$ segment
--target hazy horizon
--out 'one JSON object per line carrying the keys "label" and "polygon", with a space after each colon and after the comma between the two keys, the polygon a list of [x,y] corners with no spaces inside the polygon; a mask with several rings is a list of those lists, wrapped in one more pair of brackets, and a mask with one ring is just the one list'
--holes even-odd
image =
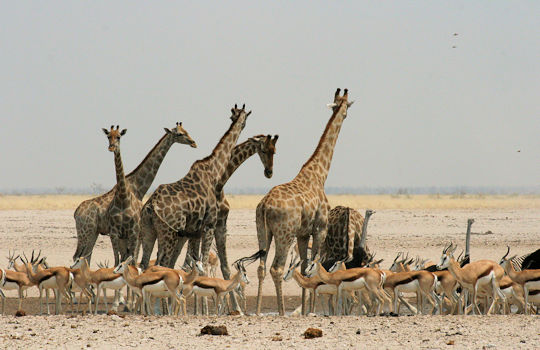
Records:
{"label": "hazy horizon", "polygon": [[197,149],[174,144],[161,167],[152,187],[181,179],[194,161],[208,155],[229,125],[230,108],[238,102],[253,111],[238,142],[257,134],[279,134],[273,179],[266,179],[257,156],[247,161],[231,178],[225,190],[229,192],[252,188],[265,189],[291,180],[314,150],[331,113],[326,107],[337,87],[350,89],[350,99],[355,100],[341,131],[326,185],[330,188],[532,188],[538,191],[540,172],[540,27],[538,2],[470,1],[440,2],[373,2],[333,3],[320,2],[268,3],[232,2],[211,4],[186,2],[163,3],[132,1],[102,2],[35,2],[19,1],[0,4],[0,72],[3,82],[0,86],[0,142],[3,163],[0,190],[8,192],[20,189],[81,189],[99,185],[108,191],[115,183],[113,157],[101,128],[113,124],[129,130],[120,144],[126,173],[134,169],[164,133],[179,120],[199,145]]}

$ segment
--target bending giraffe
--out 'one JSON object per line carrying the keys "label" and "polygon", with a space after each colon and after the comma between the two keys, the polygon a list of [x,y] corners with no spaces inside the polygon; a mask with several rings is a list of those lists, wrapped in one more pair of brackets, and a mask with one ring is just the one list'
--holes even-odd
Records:
{"label": "bending giraffe", "polygon": [[[77,247],[72,260],[75,261],[81,257],[86,257],[90,261],[93,248],[100,233],[101,234],[108,235],[110,231],[107,220],[105,220],[107,210],[116,192],[116,186],[106,193],[97,197],[83,201],[76,209],[74,216],[76,222],[77,238]],[[194,148],[198,147],[192,138],[191,138],[186,130],[182,127],[182,123],[177,123],[173,129],[164,128],[166,133],[151,150],[139,165],[129,174],[125,177],[127,182],[138,200],[142,200],[152,183],[165,156],[173,144],[177,143],[189,145]]]}
{"label": "bending giraffe", "polygon": [[186,176],[175,183],[160,185],[144,205],[142,212],[143,236],[143,256],[141,262],[143,268],[147,268],[156,237],[158,241],[158,252],[156,264],[173,268],[175,263],[174,256],[177,243],[183,237],[201,237],[203,242],[202,249],[202,262],[205,269],[214,234],[217,218],[217,201],[215,188],[225,171],[235,145],[248,117],[252,112],[245,112],[245,105],[241,109],[233,108],[231,117],[232,123],[209,156],[194,163]]}
{"label": "bending giraffe", "polygon": [[[216,187],[216,197],[218,210],[216,228],[214,232],[216,243],[217,256],[219,257],[222,274],[224,279],[229,279],[231,274],[227,257],[226,249],[227,227],[227,220],[230,208],[229,204],[224,194],[223,188],[228,180],[240,165],[254,154],[258,154],[262,164],[264,165],[264,174],[267,178],[271,178],[273,174],[273,159],[275,152],[275,146],[278,139],[278,134],[273,137],[270,135],[257,135],[238,145],[233,149],[232,154],[224,174]],[[188,252],[184,266],[188,266],[187,262],[189,255],[194,256],[199,256],[200,238],[190,238]],[[173,260],[176,260],[180,253],[185,242],[186,237],[182,237],[177,245]],[[241,311],[236,299],[235,293],[231,291],[230,295],[233,309],[237,311]]]}
{"label": "bending giraffe", "polygon": [[[288,251],[295,238],[297,239],[302,265],[301,269],[303,274],[307,265],[307,254],[309,237],[313,235],[312,257],[317,256],[321,244],[326,239],[328,216],[330,208],[324,189],[324,185],[329,171],[335,145],[343,122],[347,115],[347,111],[353,102],[348,102],[348,90],[344,89],[344,95],[340,97],[340,89],[336,90],[333,103],[328,105],[333,111],[317,147],[312,155],[292,181],[275,187],[261,200],[256,209],[256,224],[260,251],[268,252],[272,240],[275,236],[275,256],[270,271],[276,290],[279,315],[284,315],[284,307],[282,287],[284,268]],[[261,308],[263,283],[266,273],[266,264],[267,254],[262,254],[258,274],[259,281],[256,313],[260,314]],[[302,308],[303,314],[305,309],[305,289],[302,289]]]}
{"label": "bending giraffe", "polygon": [[365,213],[365,218],[357,211],[351,208],[342,206],[337,206],[330,211],[328,221],[328,232],[322,248],[321,247],[322,264],[324,268],[328,270],[335,263],[339,261],[344,261],[347,268],[363,267],[368,264],[372,257],[366,244],[367,232],[367,225],[370,218],[375,212],[368,208]]}

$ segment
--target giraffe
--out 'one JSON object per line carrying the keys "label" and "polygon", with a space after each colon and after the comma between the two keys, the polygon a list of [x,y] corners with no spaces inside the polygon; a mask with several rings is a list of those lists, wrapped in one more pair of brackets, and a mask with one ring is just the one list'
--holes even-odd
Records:
{"label": "giraffe", "polygon": [[351,208],[342,206],[337,206],[330,211],[328,218],[328,232],[320,254],[324,257],[322,265],[328,270],[336,261],[345,261],[347,268],[358,267],[362,267],[366,265],[370,257],[369,249],[366,246],[365,242],[367,234],[367,224],[374,211],[369,209],[365,212],[365,218],[357,211]]}
{"label": "giraffe", "polygon": [[[112,187],[114,188],[102,195],[82,202],[75,211],[74,216],[76,222],[77,238],[77,247],[73,257],[74,262],[81,257],[86,257],[90,261],[93,248],[97,239],[100,234],[108,234],[110,230],[107,223],[106,216],[106,212],[116,192],[116,187]],[[164,128],[165,134],[151,150],[135,170],[126,176],[126,180],[138,199],[141,200],[151,185],[165,156],[173,144],[177,143],[189,145],[193,148],[197,147],[195,141],[191,138],[186,130],[182,127],[182,123],[177,122],[175,127],[171,129]]]}
{"label": "giraffe", "polygon": [[[273,174],[273,159],[275,152],[275,146],[279,136],[263,135],[257,135],[236,146],[233,150],[225,172],[222,176],[215,190],[218,210],[216,226],[214,233],[216,242],[217,254],[219,258],[223,279],[230,279],[230,270],[227,258],[226,247],[227,220],[230,208],[229,204],[224,194],[223,188],[229,179],[239,166],[251,156],[257,153],[264,167],[264,174],[266,178],[271,178]],[[200,239],[192,238],[189,242],[188,252],[184,266],[187,266],[188,255],[199,256]],[[175,254],[173,260],[176,260],[180,253],[185,242],[185,238],[183,236],[177,244]],[[230,293],[233,310],[240,311],[234,292]]]}
{"label": "giraffe", "polygon": [[[340,97],[340,89],[336,90],[334,102],[328,105],[333,111],[317,147],[312,155],[303,166],[298,174],[291,182],[279,185],[271,189],[256,207],[256,223],[259,246],[260,251],[267,252],[261,256],[258,271],[259,280],[256,312],[260,315],[261,307],[263,282],[266,274],[266,264],[267,254],[273,237],[275,237],[275,256],[270,271],[276,290],[279,315],[284,316],[284,307],[282,289],[282,279],[288,251],[295,237],[297,239],[300,256],[303,261],[301,270],[303,274],[307,265],[307,249],[310,236],[313,236],[312,257],[318,254],[320,245],[325,239],[327,231],[328,214],[330,207],[324,189],[324,184],[328,174],[335,145],[343,122],[347,115],[347,111],[353,102],[348,102],[348,90],[344,89],[344,95]],[[305,310],[305,288],[302,292],[302,309]]]}
{"label": "giraffe", "polygon": [[143,231],[142,235],[143,251],[141,266],[147,268],[156,237],[158,241],[158,254],[156,264],[172,268],[175,263],[174,256],[177,241],[182,237],[202,237],[202,263],[206,270],[208,255],[214,236],[217,218],[217,202],[215,188],[225,171],[235,145],[248,117],[252,112],[245,112],[245,104],[240,110],[236,105],[231,110],[232,114],[231,118],[232,122],[229,128],[222,137],[209,156],[194,163],[187,174],[181,179],[175,183],[160,185],[145,204],[142,210],[142,219]]}
{"label": "giraffe", "polygon": [[114,195],[106,211],[106,219],[109,229],[109,233],[113,249],[115,261],[115,265],[117,265],[129,256],[135,253],[140,231],[140,211],[142,208],[142,202],[135,194],[130,187],[126,180],[124,172],[120,149],[120,138],[127,133],[126,128],[120,131],[118,124],[115,130],[113,126],[109,130],[102,128],[109,141],[108,150],[114,153],[114,159],[117,183]]}

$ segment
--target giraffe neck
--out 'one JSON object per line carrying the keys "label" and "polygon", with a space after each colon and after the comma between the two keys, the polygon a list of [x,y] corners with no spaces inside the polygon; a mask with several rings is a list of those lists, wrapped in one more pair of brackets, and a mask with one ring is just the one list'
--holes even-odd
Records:
{"label": "giraffe neck", "polygon": [[216,190],[218,192],[220,192],[229,179],[242,163],[257,152],[257,142],[252,140],[248,140],[236,146],[235,146],[232,152],[230,159],[224,172],[220,180],[217,185]]}
{"label": "giraffe neck", "polygon": [[245,126],[246,114],[242,113],[235,122],[233,122],[228,130],[227,130],[209,156],[201,160],[196,162],[190,170],[190,174],[193,171],[197,172],[201,169],[206,169],[210,174],[210,178],[212,182],[210,185],[214,187],[218,183],[225,171],[230,159],[232,151],[238,139],[241,132]]}
{"label": "giraffe neck", "polygon": [[324,186],[330,167],[335,145],[344,119],[343,115],[337,113],[339,109],[336,109],[329,121],[321,137],[317,147],[312,155],[306,163],[304,164],[297,177],[305,176],[311,179],[318,179],[321,186]]}
{"label": "giraffe neck", "polygon": [[129,196],[127,183],[123,168],[122,157],[121,159],[120,149],[118,148],[114,153],[114,158],[117,184],[116,185],[115,198],[120,201],[124,203],[128,200]]}
{"label": "giraffe neck", "polygon": [[174,142],[173,135],[165,134],[151,150],[139,165],[129,174],[126,177],[136,197],[141,200],[147,192],[156,176],[160,166],[162,163],[165,156]]}

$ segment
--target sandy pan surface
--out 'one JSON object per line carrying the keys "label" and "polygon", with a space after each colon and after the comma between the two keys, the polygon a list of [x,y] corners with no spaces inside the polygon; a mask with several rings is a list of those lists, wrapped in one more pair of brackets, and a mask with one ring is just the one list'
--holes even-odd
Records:
{"label": "sandy pan surface", "polygon": [[[60,316],[15,318],[10,316],[0,318],[0,348],[80,348],[88,345],[92,348],[152,347],[156,349],[181,348],[192,345],[214,348],[271,348],[275,347],[318,348],[333,346],[340,348],[450,348],[446,344],[453,339],[455,348],[538,348],[540,343],[540,317],[518,315],[485,317],[423,316],[391,318],[385,317],[305,317],[227,317],[147,318],[140,316],[128,316],[124,319],[114,316],[99,315],[94,317]],[[443,244],[451,240],[463,247],[467,217],[476,218],[471,243],[472,260],[487,258],[498,261],[509,243],[514,254],[524,254],[540,248],[540,209],[443,209],[379,210],[370,221],[367,245],[388,265],[398,251],[409,251],[411,256],[418,255],[438,261]],[[9,249],[29,253],[34,249],[41,249],[51,265],[69,265],[76,246],[76,234],[71,210],[0,210],[0,236],[4,244],[0,245],[0,257],[6,257]],[[232,210],[229,219],[228,253],[230,262],[240,257],[249,255],[258,250],[253,209]],[[210,323],[225,324],[231,335],[227,337],[196,336],[203,326]],[[92,266],[98,261],[112,258],[109,238],[103,236],[97,241]],[[284,283],[287,313],[296,307],[300,290],[294,282]],[[256,293],[256,264],[247,267],[251,283],[247,290],[250,301],[248,307],[253,312],[253,297]],[[300,336],[308,326],[323,329],[324,337],[313,340],[305,340]],[[29,314],[36,314],[37,290],[33,288],[23,306]],[[16,305],[15,292],[7,292],[7,314],[13,315]],[[265,295],[276,295],[269,273],[265,282]],[[275,312],[275,301],[270,297],[265,299],[264,312]],[[282,337],[282,341],[272,341],[273,336]],[[273,256],[270,251],[269,266]]]}

